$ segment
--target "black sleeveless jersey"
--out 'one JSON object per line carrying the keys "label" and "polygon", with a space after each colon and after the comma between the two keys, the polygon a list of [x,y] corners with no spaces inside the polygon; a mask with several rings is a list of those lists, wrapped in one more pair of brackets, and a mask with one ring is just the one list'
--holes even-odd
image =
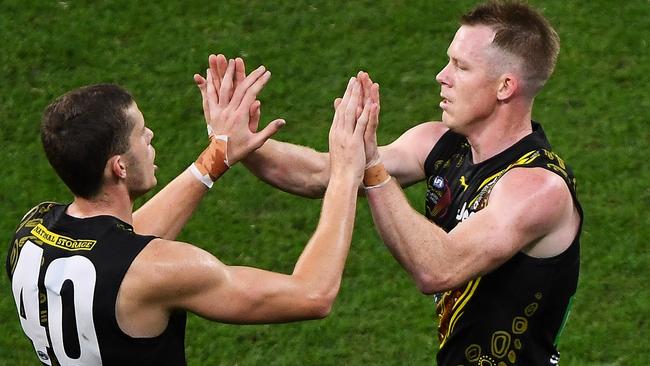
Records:
{"label": "black sleeveless jersey", "polygon": [[71,217],[65,213],[67,206],[53,203],[42,203],[34,208],[22,219],[11,244],[6,264],[21,325],[28,338],[32,341],[36,353],[42,364],[50,365],[185,365],[184,340],[186,313],[180,311],[171,315],[167,328],[161,335],[153,338],[133,338],[120,331],[115,313],[117,295],[122,281],[133,260],[154,237],[137,235],[129,224],[110,216],[99,216],[82,219]]}
{"label": "black sleeveless jersey", "polygon": [[[520,252],[490,273],[472,280],[458,288],[435,296],[439,321],[438,332],[440,347],[437,357],[438,365],[558,365],[557,341],[569,313],[578,282],[580,229],[569,248],[559,255],[549,258],[533,258]],[[425,201],[426,217],[449,233],[460,222],[488,205],[491,190],[504,174],[514,168],[543,168],[559,175],[566,181],[582,220],[582,210],[577,200],[574,177],[570,169],[560,157],[553,153],[540,125],[532,122],[533,132],[503,152],[479,164],[473,164],[470,146],[466,138],[450,131],[444,134],[425,160],[427,189]]]}

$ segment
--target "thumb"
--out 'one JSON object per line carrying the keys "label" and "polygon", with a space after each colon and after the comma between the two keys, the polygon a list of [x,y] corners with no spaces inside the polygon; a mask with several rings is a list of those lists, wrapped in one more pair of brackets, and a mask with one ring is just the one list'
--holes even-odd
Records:
{"label": "thumb", "polygon": [[286,124],[286,121],[283,119],[276,119],[268,124],[265,128],[256,134],[257,139],[257,146],[260,147]]}

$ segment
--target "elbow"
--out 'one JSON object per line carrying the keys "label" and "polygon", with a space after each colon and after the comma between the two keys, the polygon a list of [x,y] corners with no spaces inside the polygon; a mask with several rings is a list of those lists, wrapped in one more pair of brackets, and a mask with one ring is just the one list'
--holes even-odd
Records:
{"label": "elbow", "polygon": [[[329,171],[322,170],[312,174],[308,177],[302,180],[298,185],[300,188],[299,194],[306,198],[317,199],[323,198],[328,186],[329,180]],[[294,193],[293,191],[288,193]]]}
{"label": "elbow", "polygon": [[416,283],[418,290],[423,294],[427,295],[431,295],[445,291],[453,287],[453,281],[451,277],[447,275],[443,274],[434,274],[427,272],[414,273],[413,277]]}
{"label": "elbow", "polygon": [[314,310],[313,317],[315,319],[323,319],[327,317],[331,313],[333,306],[334,301],[323,301],[322,303],[317,306]]}
{"label": "elbow", "polygon": [[322,319],[327,317],[331,312],[338,293],[338,285],[336,288],[329,291],[318,292],[314,292],[307,294],[306,299],[308,317],[312,319]]}

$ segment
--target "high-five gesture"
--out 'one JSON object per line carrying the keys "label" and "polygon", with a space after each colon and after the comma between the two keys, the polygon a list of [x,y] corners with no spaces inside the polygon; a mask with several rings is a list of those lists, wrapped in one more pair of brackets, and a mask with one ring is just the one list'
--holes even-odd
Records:
{"label": "high-five gesture", "polygon": [[[206,72],[208,77],[204,78],[197,74],[194,78],[202,94],[204,115],[208,124],[208,131],[211,136],[227,136],[227,164],[232,165],[260,146],[284,125],[284,120],[275,120],[260,132],[256,132],[259,115],[259,102],[255,99],[269,79],[271,74],[262,65],[246,77],[243,68],[243,62],[233,60],[225,61],[225,57],[210,55],[210,68]],[[250,118],[257,116],[257,120]]]}
{"label": "high-five gesture", "polygon": [[[335,113],[329,135],[330,161],[331,173],[332,177],[342,174],[352,174],[358,183],[363,176],[363,171],[365,164],[365,158],[363,138],[368,123],[369,117],[377,107],[376,104],[366,103],[362,106],[363,97],[362,92],[362,87],[358,80],[354,77],[349,80],[343,99],[335,101]],[[360,114],[357,112],[361,110]]]}
{"label": "high-five gesture", "polygon": [[368,124],[364,136],[364,140],[366,159],[366,168],[371,167],[378,164],[380,161],[377,142],[376,133],[379,121],[378,120],[380,107],[379,98],[379,86],[377,83],[373,83],[367,72],[360,71],[357,76],[363,90],[364,106],[368,104],[376,106],[370,110]]}

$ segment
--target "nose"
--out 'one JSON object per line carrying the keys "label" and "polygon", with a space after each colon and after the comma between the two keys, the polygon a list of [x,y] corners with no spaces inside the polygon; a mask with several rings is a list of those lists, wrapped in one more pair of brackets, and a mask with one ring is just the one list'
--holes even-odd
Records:
{"label": "nose", "polygon": [[442,85],[446,85],[449,86],[449,80],[447,74],[447,69],[449,68],[450,64],[449,62],[436,76],[436,81]]}

